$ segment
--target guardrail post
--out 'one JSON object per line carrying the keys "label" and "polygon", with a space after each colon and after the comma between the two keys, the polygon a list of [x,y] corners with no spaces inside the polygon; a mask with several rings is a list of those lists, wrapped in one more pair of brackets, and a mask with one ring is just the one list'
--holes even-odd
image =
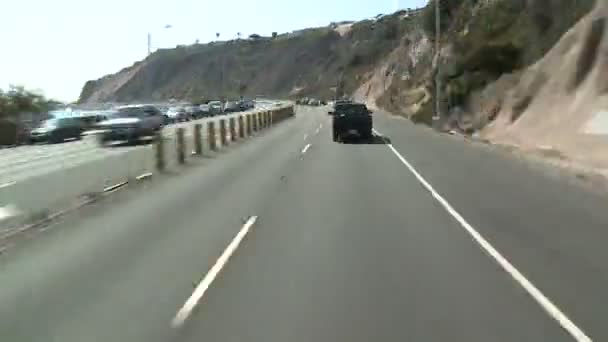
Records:
{"label": "guardrail post", "polygon": [[276,110],[274,110],[271,112],[273,117],[273,122],[276,123],[281,121],[281,119],[280,112]]}
{"label": "guardrail post", "polygon": [[265,110],[262,114],[263,127],[266,128],[268,128],[268,118],[267,116],[268,112],[266,111]]}
{"label": "guardrail post", "polygon": [[226,132],[226,123],[224,119],[221,119],[220,122],[220,139],[222,147],[227,145]]}
{"label": "guardrail post", "polygon": [[201,136],[202,128],[202,124],[198,123],[194,125],[194,136],[195,154],[200,156],[201,155],[203,150],[202,143],[202,134]]}
{"label": "guardrail post", "polygon": [[242,139],[245,137],[245,133],[244,120],[242,115],[241,114],[238,118],[238,126],[239,138]]}
{"label": "guardrail post", "polygon": [[215,123],[213,122],[209,122],[208,125],[208,139],[209,149],[216,152],[217,148],[216,136]]}
{"label": "guardrail post", "polygon": [[177,149],[178,163],[180,164],[184,164],[185,162],[185,144],[184,133],[184,129],[183,127],[179,127],[176,131],[177,144]]}
{"label": "guardrail post", "polygon": [[230,140],[234,142],[235,141],[237,140],[236,129],[236,125],[235,123],[236,121],[234,117],[230,117],[232,118],[229,118],[229,124],[230,136]]}
{"label": "guardrail post", "polygon": [[257,113],[253,113],[252,115],[251,113],[252,130],[253,132],[257,132]]}
{"label": "guardrail post", "polygon": [[164,171],[166,166],[165,160],[164,147],[164,139],[161,131],[155,134],[155,153],[156,169],[160,172]]}
{"label": "guardrail post", "polygon": [[259,130],[262,130],[264,128],[263,125],[263,112],[261,112],[257,114],[258,124]]}
{"label": "guardrail post", "polygon": [[251,116],[252,115],[248,114],[246,116],[246,128],[247,136],[251,136],[252,132],[252,123]]}

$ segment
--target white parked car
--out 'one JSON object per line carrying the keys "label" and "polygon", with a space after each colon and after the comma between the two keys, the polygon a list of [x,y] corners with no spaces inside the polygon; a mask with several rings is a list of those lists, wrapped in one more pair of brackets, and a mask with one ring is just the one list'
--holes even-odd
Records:
{"label": "white parked car", "polygon": [[173,107],[168,110],[166,115],[169,121],[172,122],[178,122],[187,121],[189,117],[187,112],[185,108],[181,107]]}

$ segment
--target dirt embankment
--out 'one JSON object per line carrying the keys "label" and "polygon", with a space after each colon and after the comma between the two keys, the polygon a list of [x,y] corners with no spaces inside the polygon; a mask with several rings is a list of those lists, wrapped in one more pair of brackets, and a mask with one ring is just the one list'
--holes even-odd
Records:
{"label": "dirt embankment", "polygon": [[523,71],[520,80],[514,88],[508,91],[503,104],[495,120],[481,131],[483,137],[499,143],[512,144],[527,150],[539,150],[543,153],[598,168],[608,170],[608,3],[600,0],[594,10],[567,32],[555,46],[539,61]]}

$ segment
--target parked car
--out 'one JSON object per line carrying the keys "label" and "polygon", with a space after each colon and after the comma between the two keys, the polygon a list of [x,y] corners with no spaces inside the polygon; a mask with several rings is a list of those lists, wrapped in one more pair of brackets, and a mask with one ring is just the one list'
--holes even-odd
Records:
{"label": "parked car", "polygon": [[202,111],[201,111],[199,106],[197,105],[189,105],[191,106],[186,106],[185,109],[187,114],[187,118],[190,119],[198,119],[203,117]]}
{"label": "parked car", "polygon": [[125,141],[129,143],[134,143],[138,141],[142,138],[150,137],[154,137],[156,133],[162,129],[164,125],[164,116],[155,106],[149,105],[133,105],[121,107],[112,115],[110,119],[102,122],[98,126],[101,131],[99,134],[99,141],[102,146],[115,141]]}
{"label": "parked car", "polygon": [[230,113],[231,112],[237,112],[241,110],[240,106],[238,101],[227,101],[225,104],[224,108],[224,112]]}
{"label": "parked car", "polygon": [[173,123],[187,121],[188,119],[188,114],[185,108],[183,107],[171,107],[167,112],[166,116],[169,122]]}
{"label": "parked car", "polygon": [[30,131],[29,136],[29,142],[32,143],[40,142],[57,143],[62,142],[68,139],[81,139],[84,129],[82,121],[77,118],[52,118],[43,121],[35,128]]}
{"label": "parked car", "polygon": [[211,101],[208,103],[209,109],[210,116],[211,115],[218,115],[222,113],[223,113],[224,109],[221,101]]}
{"label": "parked car", "polygon": [[199,105],[199,108],[202,114],[202,115],[206,117],[211,116],[210,113],[210,108],[209,104],[203,104]]}
{"label": "parked car", "polygon": [[239,104],[241,111],[245,111],[250,109],[254,109],[255,108],[255,104],[253,100],[247,99],[243,99],[245,100],[241,100]]}

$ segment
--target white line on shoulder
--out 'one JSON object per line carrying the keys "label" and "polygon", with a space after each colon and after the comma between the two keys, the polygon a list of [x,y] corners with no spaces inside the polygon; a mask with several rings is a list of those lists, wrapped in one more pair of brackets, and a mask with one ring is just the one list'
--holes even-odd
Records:
{"label": "white line on shoulder", "polygon": [[[474,228],[453,208],[391,144],[386,145],[409,170],[423,186],[444,208],[472,237],[485,252],[489,255],[541,306],[547,314],[559,323],[576,341],[583,342],[591,342],[592,340],[574,323],[548,298],[519,271]],[[379,136],[383,135],[374,129],[374,133]]]}

